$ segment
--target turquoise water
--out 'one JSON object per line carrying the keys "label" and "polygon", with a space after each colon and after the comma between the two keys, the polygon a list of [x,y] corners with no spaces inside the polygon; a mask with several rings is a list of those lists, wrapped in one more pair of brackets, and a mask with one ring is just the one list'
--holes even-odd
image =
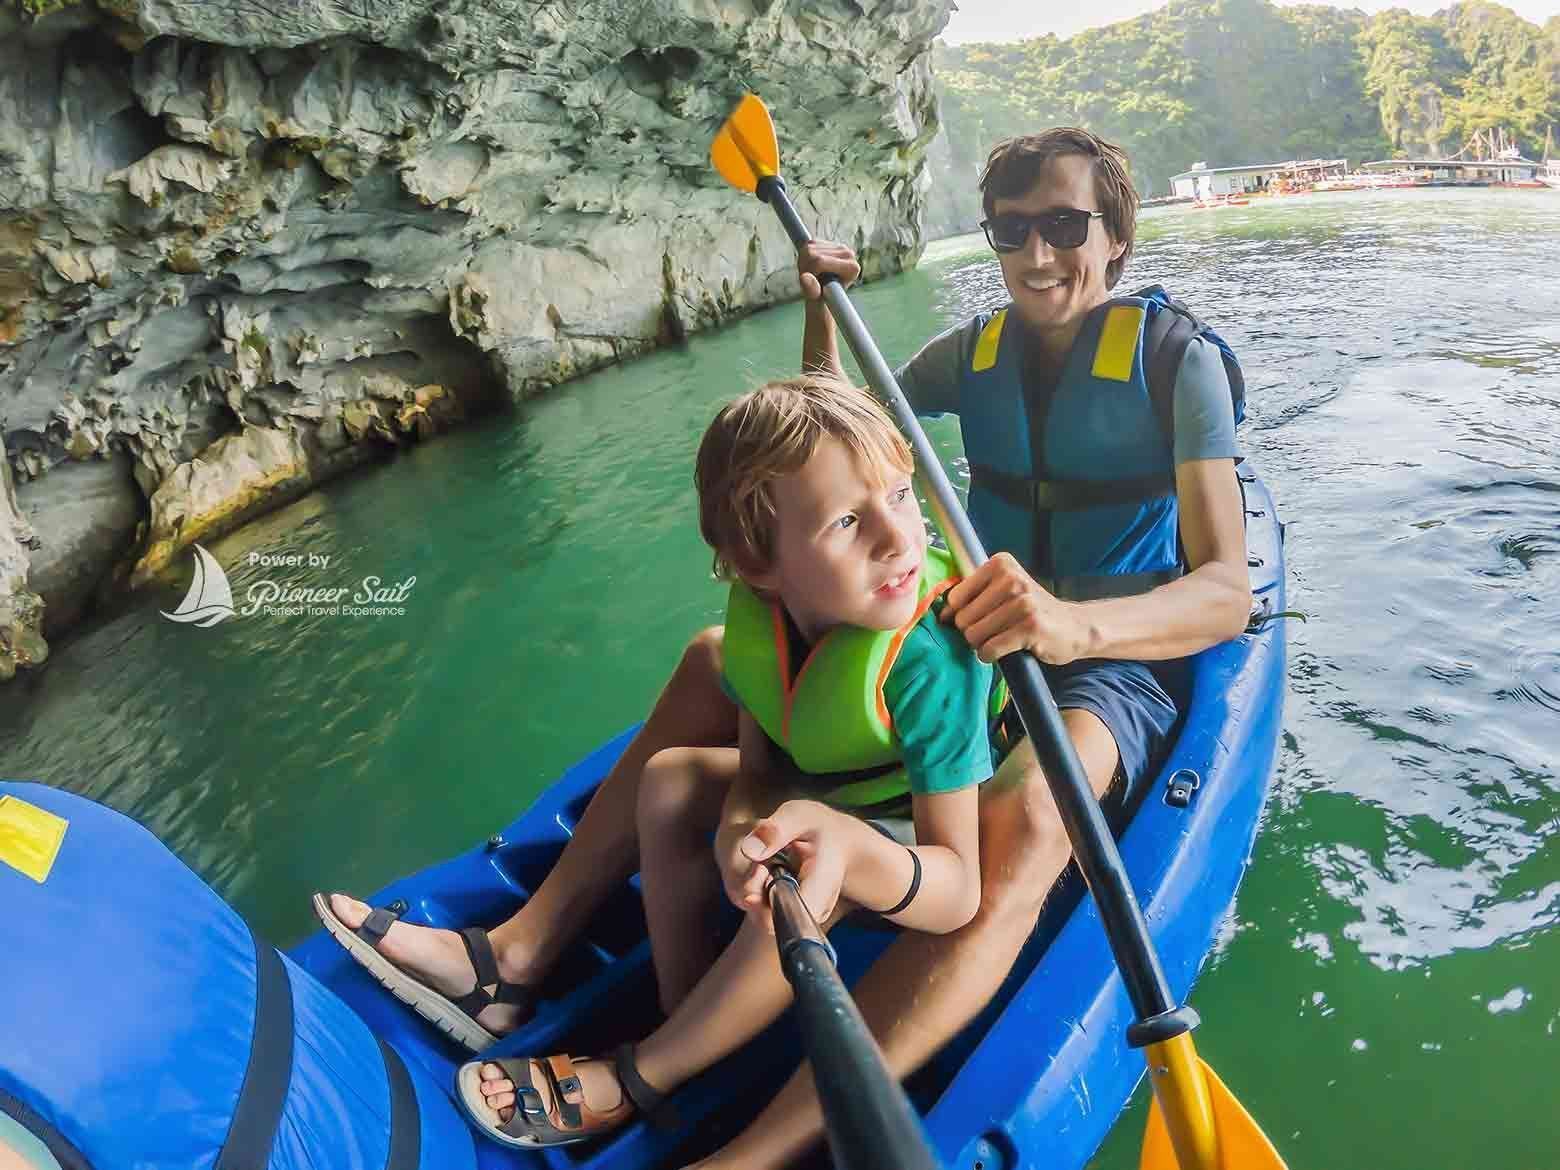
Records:
{"label": "turquoise water", "polygon": [[[1560,1139],[1560,849],[1560,615],[1560,194],[1432,191],[1306,197],[1214,213],[1171,209],[1146,215],[1127,287],[1161,280],[1222,328],[1247,363],[1251,415],[1242,435],[1289,520],[1290,602],[1311,618],[1293,625],[1285,741],[1264,828],[1233,916],[1192,1000],[1205,1017],[1199,1048],[1275,1137],[1293,1167],[1552,1167]],[[414,578],[399,617],[245,615],[206,630],[166,622],[187,578],[138,596],[120,613],[56,647],[48,669],[0,691],[0,776],[46,779],[139,817],[276,942],[289,943],[311,927],[306,895],[316,888],[366,889],[465,847],[507,821],[564,766],[641,714],[688,635],[722,609],[696,529],[690,477],[695,440],[720,400],[796,364],[801,312],[792,305],[579,383],[312,495],[208,547],[227,570],[238,602],[263,579],[330,588]],[[862,290],[858,301],[891,359],[905,356],[940,327],[1001,299],[1000,276],[977,239],[937,243],[918,272]],[[1135,1166],[1142,1100],[1095,1161],[1100,1170]],[[329,556],[324,569],[251,566],[249,554]],[[943,421],[931,432],[957,468],[957,427]]]}

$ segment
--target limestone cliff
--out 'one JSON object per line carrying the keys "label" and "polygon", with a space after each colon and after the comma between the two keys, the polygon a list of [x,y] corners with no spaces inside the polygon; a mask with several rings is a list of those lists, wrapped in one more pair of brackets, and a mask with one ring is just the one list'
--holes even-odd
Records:
{"label": "limestone cliff", "polygon": [[108,580],[146,578],[184,547],[381,450],[433,433],[467,412],[526,394],[796,293],[791,249],[766,209],[723,188],[706,163],[709,137],[744,89],[759,91],[777,112],[788,175],[817,231],[855,244],[870,274],[899,270],[918,256],[924,148],[936,128],[928,49],[946,19],[950,0],[283,0],[0,0],[0,498],[0,679],[47,653],[42,634],[67,626]]}

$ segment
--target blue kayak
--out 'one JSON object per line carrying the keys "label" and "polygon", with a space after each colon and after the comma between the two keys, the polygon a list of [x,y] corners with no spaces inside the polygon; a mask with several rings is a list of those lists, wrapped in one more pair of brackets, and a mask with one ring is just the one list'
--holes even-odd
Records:
{"label": "blue kayak", "polygon": [[[681,1129],[662,1133],[638,1121],[598,1143],[522,1154],[470,1135],[451,1100],[455,1068],[469,1056],[382,988],[322,930],[281,956],[137,824],[81,798],[41,786],[0,782],[0,897],[7,940],[0,960],[0,1150],[8,1143],[48,1170],[72,1165],[297,1169],[322,1166],[393,1170],[535,1167],[647,1170],[685,1165],[737,1132],[802,1059],[789,1019],[675,1094]],[[907,1085],[942,1165],[960,1170],[1083,1167],[1107,1134],[1145,1071],[1142,1056],[1124,1043],[1132,1013],[1093,905],[1073,870],[1058,887],[1002,990],[978,1019]],[[1211,949],[1251,853],[1279,743],[1285,672],[1284,623],[1266,620],[1244,636],[1190,658],[1178,687],[1184,719],[1163,765],[1114,811],[1119,847],[1174,994],[1184,999]],[[372,897],[373,904],[405,903],[405,919],[437,927],[491,926],[507,918],[547,874],[591,795],[630,737],[626,732],[577,763],[513,824],[478,848],[392,884]],[[533,1019],[490,1050],[493,1054],[603,1053],[652,1029],[659,1016],[636,877],[593,918],[547,985]],[[1252,589],[1262,615],[1284,610],[1283,534],[1269,492],[1243,467]],[[847,982],[859,976],[893,936],[844,924],[832,934]]]}
{"label": "blue kayak", "polygon": [[[1057,893],[1002,991],[989,1009],[910,1086],[939,1157],[948,1168],[994,1170],[1023,1166],[1081,1167],[1098,1148],[1145,1071],[1143,1057],[1123,1041],[1133,1015],[1095,911],[1074,871]],[[1198,655],[1189,662],[1182,705],[1187,713],[1171,752],[1136,800],[1118,843],[1173,990],[1184,998],[1209,952],[1250,856],[1279,743],[1285,670],[1284,623],[1273,620],[1252,633]],[[526,813],[486,845],[389,886],[371,899],[376,906],[403,900],[409,920],[439,927],[498,923],[542,880],[593,792],[629,739],[626,732],[574,765]],[[601,1053],[659,1019],[636,879],[585,930],[584,940],[555,980],[560,997],[542,1002],[533,1020],[493,1049],[498,1054]],[[522,1155],[482,1142],[478,1162],[485,1167],[524,1164],[613,1168],[677,1166],[679,1157],[706,1150],[710,1133],[730,1131],[765,1102],[801,1054],[784,1022],[756,1042],[762,1059],[739,1053],[681,1090],[675,1097],[685,1130],[666,1135],[639,1122],[593,1148]],[[321,931],[293,950],[292,957],[345,999],[379,1033],[446,1085],[465,1056],[367,976],[328,935]],[[1284,610],[1282,529],[1266,486],[1245,469],[1249,560],[1253,594],[1266,614]],[[847,982],[857,977],[890,940],[885,933],[853,930],[847,924],[832,934]],[[1196,783],[1186,808],[1169,802],[1172,779]]]}

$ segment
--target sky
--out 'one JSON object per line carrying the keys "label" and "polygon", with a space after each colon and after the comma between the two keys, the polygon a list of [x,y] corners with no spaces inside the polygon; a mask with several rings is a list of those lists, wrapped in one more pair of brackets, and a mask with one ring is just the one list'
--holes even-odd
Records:
{"label": "sky", "polygon": [[[951,45],[974,41],[1011,41],[1052,33],[1065,38],[1084,29],[1112,24],[1163,6],[1166,0],[1093,0],[1092,4],[1058,3],[1054,0],[955,0],[958,6],[942,36]],[[1361,0],[1335,6],[1377,12],[1393,6],[1426,15],[1450,6],[1451,0]],[[1560,0],[1503,0],[1504,4],[1528,20],[1541,25],[1560,12]]]}

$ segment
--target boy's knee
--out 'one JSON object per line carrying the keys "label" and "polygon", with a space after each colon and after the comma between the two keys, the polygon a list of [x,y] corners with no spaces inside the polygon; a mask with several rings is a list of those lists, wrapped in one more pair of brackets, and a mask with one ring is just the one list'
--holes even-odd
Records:
{"label": "boy's knee", "polygon": [[704,629],[694,635],[685,649],[682,661],[683,667],[718,679],[723,667],[722,652],[724,626],[713,626]]}
{"label": "boy's knee", "polygon": [[982,845],[983,874],[980,909],[976,920],[1019,931],[1027,936],[1071,856],[1070,842],[1053,803],[1048,798],[1012,800],[1007,808],[983,810],[983,814],[998,813],[1005,818],[1000,830],[989,835]]}
{"label": "boy's knee", "polygon": [[698,791],[699,782],[694,757],[696,749],[678,747],[660,750],[646,763],[637,796],[638,821],[641,826],[662,829],[681,822]]}

